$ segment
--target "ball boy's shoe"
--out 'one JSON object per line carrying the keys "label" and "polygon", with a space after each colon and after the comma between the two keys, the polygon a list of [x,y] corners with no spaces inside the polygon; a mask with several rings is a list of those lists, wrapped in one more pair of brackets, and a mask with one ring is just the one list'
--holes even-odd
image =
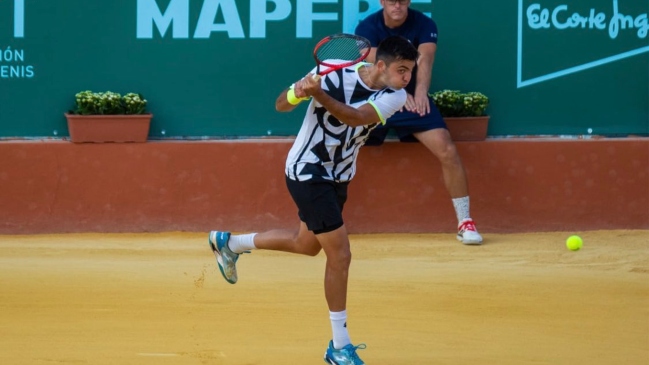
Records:
{"label": "ball boy's shoe", "polygon": [[459,226],[458,229],[457,239],[466,245],[479,245],[483,242],[482,236],[478,233],[473,220],[469,218],[462,221]]}

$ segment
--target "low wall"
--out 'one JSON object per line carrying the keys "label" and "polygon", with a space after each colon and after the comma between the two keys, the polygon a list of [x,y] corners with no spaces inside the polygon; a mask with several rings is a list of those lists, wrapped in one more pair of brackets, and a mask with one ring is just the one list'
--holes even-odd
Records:
{"label": "low wall", "polygon": [[[237,232],[296,227],[298,220],[296,210],[284,184],[283,165],[292,140],[213,141],[156,141],[128,144],[76,144],[60,140],[0,141],[0,234],[23,234],[69,232],[131,232],[232,230]],[[481,142],[457,142],[469,179],[472,215],[481,232],[574,231],[605,229],[649,229],[649,138],[604,139],[523,139],[491,139]],[[359,161],[358,175],[350,186],[349,199],[344,212],[347,225],[351,233],[392,232],[455,232],[456,221],[449,195],[443,185],[439,163],[422,145],[389,142],[380,147],[363,147]]]}

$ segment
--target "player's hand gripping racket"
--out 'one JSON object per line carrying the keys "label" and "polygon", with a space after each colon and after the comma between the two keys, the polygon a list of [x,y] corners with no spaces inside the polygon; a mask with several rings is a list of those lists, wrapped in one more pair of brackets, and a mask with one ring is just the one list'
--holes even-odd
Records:
{"label": "player's hand gripping racket", "polygon": [[[331,72],[353,65],[362,61],[369,55],[371,47],[370,41],[363,37],[351,34],[341,33],[328,36],[321,40],[314,48],[313,55],[317,65],[317,73],[313,78],[318,80],[323,76]],[[323,65],[327,69],[320,70]]]}

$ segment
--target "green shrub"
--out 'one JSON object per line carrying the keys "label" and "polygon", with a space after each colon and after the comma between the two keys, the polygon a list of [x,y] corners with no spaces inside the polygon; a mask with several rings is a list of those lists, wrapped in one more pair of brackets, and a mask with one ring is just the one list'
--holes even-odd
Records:
{"label": "green shrub", "polygon": [[474,92],[462,93],[457,90],[440,90],[430,95],[443,117],[461,117],[482,116],[486,116],[486,110],[489,104],[489,98],[480,92]]}
{"label": "green shrub", "polygon": [[131,93],[121,96],[120,94],[109,91],[96,93],[88,90],[80,92],[75,95],[75,109],[70,113],[82,115],[111,115],[134,114],[145,114],[147,101],[141,94]]}

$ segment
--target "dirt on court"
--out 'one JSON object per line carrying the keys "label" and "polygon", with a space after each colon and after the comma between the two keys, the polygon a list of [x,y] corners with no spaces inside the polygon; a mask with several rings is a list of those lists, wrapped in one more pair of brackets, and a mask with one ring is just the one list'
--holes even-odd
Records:
{"label": "dirt on court", "polygon": [[[192,364],[247,365],[323,364],[322,355],[332,333],[322,287],[325,256],[312,257],[257,251],[239,260],[239,283],[232,285],[225,283],[207,246],[207,233],[162,233],[158,234],[88,234],[0,236],[0,364],[14,365],[65,364]],[[479,247],[462,246],[451,234],[419,234],[353,235],[348,307],[350,335],[355,343],[367,343],[367,349],[358,352],[368,365],[456,365],[479,364],[518,365],[528,364],[649,365],[649,231],[591,231],[578,233],[584,238],[584,249],[573,253],[564,247],[568,233],[485,234],[486,243]]]}

